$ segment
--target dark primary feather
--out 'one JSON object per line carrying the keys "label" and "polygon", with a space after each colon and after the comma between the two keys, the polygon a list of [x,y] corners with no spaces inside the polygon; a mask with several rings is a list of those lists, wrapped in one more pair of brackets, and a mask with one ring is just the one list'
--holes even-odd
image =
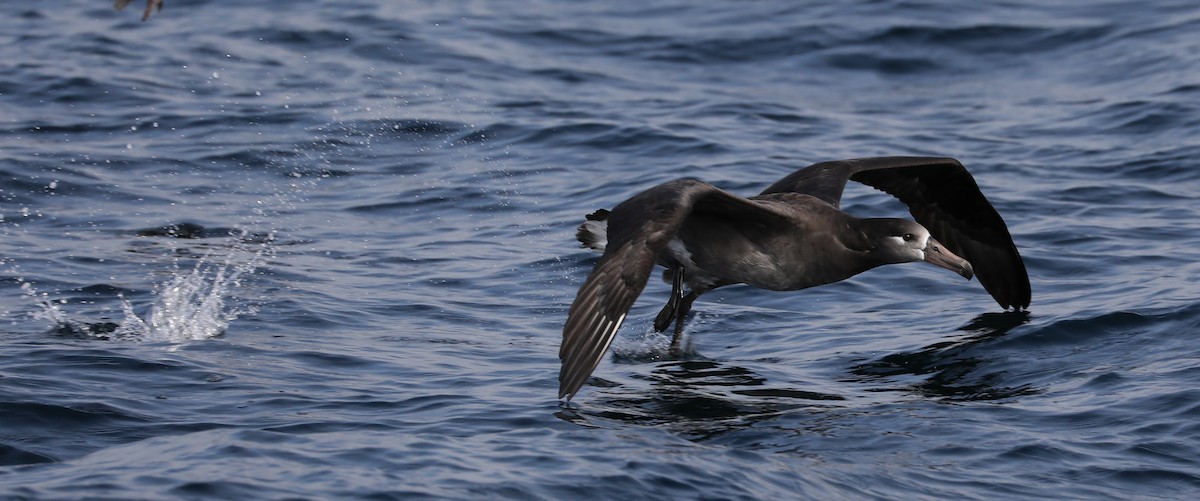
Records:
{"label": "dark primary feather", "polygon": [[795,192],[810,194],[838,206],[847,180],[854,180],[888,193],[907,205],[914,218],[950,250],[971,262],[980,282],[1003,308],[1027,308],[1032,297],[1027,272],[1004,221],[981,192],[971,174],[956,159],[933,157],[880,157],[818,163],[793,173],[770,186],[762,193]]}
{"label": "dark primary feather", "polygon": [[630,308],[644,287],[654,263],[650,250],[647,246],[626,245],[616,249],[610,245],[581,288],[569,312],[559,356],[562,361],[559,398],[575,393],[599,363]]}

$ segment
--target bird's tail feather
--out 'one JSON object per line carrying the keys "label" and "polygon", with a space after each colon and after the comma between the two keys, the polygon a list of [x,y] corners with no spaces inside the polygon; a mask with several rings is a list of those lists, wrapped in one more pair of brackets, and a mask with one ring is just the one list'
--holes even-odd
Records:
{"label": "bird's tail feather", "polygon": [[599,253],[603,253],[607,244],[607,220],[610,213],[607,209],[600,209],[586,216],[586,220],[577,230],[576,237],[583,247],[588,248]]}

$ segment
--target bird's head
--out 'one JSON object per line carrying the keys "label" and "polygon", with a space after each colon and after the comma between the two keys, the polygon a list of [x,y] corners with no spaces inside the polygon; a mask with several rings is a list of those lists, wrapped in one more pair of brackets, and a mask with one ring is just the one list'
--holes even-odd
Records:
{"label": "bird's head", "polygon": [[915,222],[902,219],[886,218],[864,220],[864,229],[868,238],[876,245],[871,251],[885,264],[893,264],[922,261],[950,270],[969,280],[975,275],[972,266],[967,260],[953,253],[934,238],[926,228]]}

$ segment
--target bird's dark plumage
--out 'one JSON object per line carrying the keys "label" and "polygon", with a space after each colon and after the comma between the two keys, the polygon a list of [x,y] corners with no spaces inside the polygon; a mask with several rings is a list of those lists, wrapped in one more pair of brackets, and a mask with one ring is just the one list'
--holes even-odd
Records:
{"label": "bird's dark plumage", "polygon": [[[1027,308],[1031,299],[1027,272],[1003,220],[980,191],[973,178],[958,161],[950,158],[880,157],[818,163],[786,176],[753,198],[742,198],[697,180],[682,179],[655,186],[617,205],[612,211],[591,213],[577,235],[583,244],[604,252],[580,289],[568,313],[561,347],[560,398],[573,396],[599,363],[634,301],[645,286],[655,264],[666,266],[674,277],[673,298],[659,315],[655,328],[664,329],[674,318],[678,343],[684,316],[697,296],[719,286],[742,283],[773,290],[794,290],[839,281],[879,265],[923,260],[951,269],[970,279],[972,272],[1003,308]],[[860,182],[891,194],[907,205],[917,222],[893,219],[859,219],[839,211],[841,194],[848,180]]]}
{"label": "bird's dark plumage", "polygon": [[1026,270],[1004,221],[980,191],[974,179],[960,162],[951,158],[897,157],[881,157],[819,163],[800,170],[771,185],[763,193],[793,192],[812,194],[838,208],[846,180],[857,181],[892,195],[908,206],[916,221],[953,252],[965,258],[973,265],[980,282],[1003,308],[1027,308],[1032,298]]}

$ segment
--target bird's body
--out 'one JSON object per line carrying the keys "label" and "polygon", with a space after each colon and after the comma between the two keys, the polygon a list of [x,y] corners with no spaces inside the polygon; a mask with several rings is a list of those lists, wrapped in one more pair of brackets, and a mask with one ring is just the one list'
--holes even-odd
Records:
{"label": "bird's body", "polygon": [[693,290],[710,289],[724,285],[742,283],[759,288],[778,291],[796,290],[838,281],[866,269],[834,269],[806,257],[819,254],[818,249],[830,249],[829,259],[837,260],[853,251],[825,226],[841,226],[849,224],[851,217],[808,195],[790,193],[754,197],[749,199],[786,217],[783,221],[770,225],[761,225],[702,213],[693,215],[684,221],[658,263],[671,269],[676,261],[687,271],[686,284]]}
{"label": "bird's body", "polygon": [[[655,320],[656,331],[675,323],[674,348],[681,339],[684,318],[696,297],[714,288],[739,283],[770,290],[796,290],[836,282],[883,264],[926,261],[971,278],[977,268],[980,281],[1003,307],[1025,308],[1030,301],[1028,277],[1004,222],[982,195],[971,176],[956,160],[945,158],[884,157],[820,163],[798,171],[778,181],[758,196],[743,199],[698,180],[682,179],[655,186],[617,205],[612,211],[591,213],[576,235],[585,246],[604,253],[581,288],[565,322],[561,349],[560,398],[573,396],[601,360],[630,307],[644,287],[655,263],[664,266],[673,285],[671,298]],[[885,191],[904,201],[921,224],[901,219],[860,219],[839,210],[841,191],[851,178]]]}

